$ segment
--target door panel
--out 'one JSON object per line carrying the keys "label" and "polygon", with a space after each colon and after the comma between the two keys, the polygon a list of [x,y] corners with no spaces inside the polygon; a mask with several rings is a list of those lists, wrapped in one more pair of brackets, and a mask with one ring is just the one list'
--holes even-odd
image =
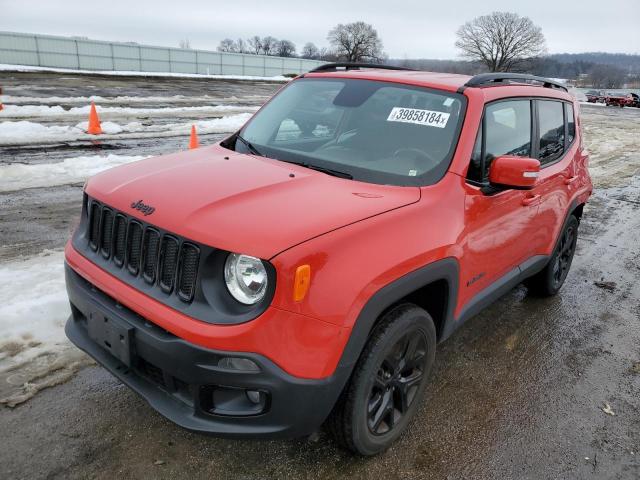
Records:
{"label": "door panel", "polygon": [[532,191],[507,190],[491,195],[483,194],[480,188],[467,185],[465,204],[465,232],[463,242],[463,255],[460,263],[461,273],[459,308],[463,306],[474,296],[534,254],[537,235],[535,222],[538,212],[539,200],[535,199],[531,202],[526,201],[533,196]]}
{"label": "door panel", "polygon": [[465,235],[462,246],[460,299],[458,303],[458,309],[462,308],[469,300],[528,258],[539,244],[539,237],[534,227],[540,201],[539,192],[510,189],[499,191],[489,188],[488,175],[494,158],[503,155],[530,157],[532,153],[533,123],[532,104],[529,99],[507,99],[488,104],[485,109],[482,121],[470,161],[468,180],[484,187],[466,184],[465,213]]}

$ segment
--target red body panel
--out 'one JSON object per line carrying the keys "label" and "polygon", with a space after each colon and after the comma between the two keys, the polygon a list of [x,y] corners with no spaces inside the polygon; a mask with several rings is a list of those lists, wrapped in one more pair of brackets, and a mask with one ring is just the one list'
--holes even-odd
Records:
{"label": "red body panel", "polygon": [[140,200],[155,207],[153,222],[175,233],[207,245],[268,259],[285,249],[326,232],[380,213],[419,201],[419,188],[392,188],[360,182],[349,182],[298,166],[265,158],[234,153],[217,145],[212,146],[144,160],[109,170],[89,180],[85,189],[89,195],[142,219],[144,214],[130,208],[131,203]]}
{"label": "red body panel", "polygon": [[[585,203],[592,189],[578,128],[576,141],[560,161],[540,171],[540,179],[531,190],[508,190],[489,196],[464,180],[485,103],[501,98],[519,96],[572,100],[568,94],[549,88],[514,85],[465,89],[468,105],[460,139],[448,172],[437,184],[420,188],[375,185],[338,178],[274,160],[234,153],[218,145],[139,162],[111,170],[89,180],[87,194],[142,219],[142,213],[129,209],[131,203],[140,200],[155,207],[153,223],[182,236],[218,248],[271,260],[278,275],[272,305],[256,319],[239,325],[214,325],[191,319],[124,284],[84,258],[68,244],[65,257],[73,269],[120,302],[174,334],[194,344],[222,350],[255,352],[265,355],[290,374],[307,378],[322,378],[331,375],[337,365],[358,315],[374,293],[403,275],[443,258],[455,258],[460,266],[459,291],[454,301],[456,317],[474,296],[521,263],[535,255],[549,255],[572,202]],[[397,82],[456,91],[470,77],[419,72],[350,71],[345,73],[322,73],[309,76],[335,76]],[[304,300],[297,302],[293,298],[294,273],[300,265],[310,265],[311,283]]]}

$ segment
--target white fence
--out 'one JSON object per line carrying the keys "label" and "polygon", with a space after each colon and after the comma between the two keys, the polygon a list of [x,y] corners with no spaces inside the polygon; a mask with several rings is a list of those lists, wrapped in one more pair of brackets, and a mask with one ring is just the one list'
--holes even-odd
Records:
{"label": "white fence", "polygon": [[326,62],[294,58],[275,57],[260,55],[227,53],[199,50],[150,46],[127,43],[110,42],[45,35],[40,35],[6,32],[0,32],[0,63],[7,64],[84,70],[131,71],[176,73],[266,76],[304,73]]}

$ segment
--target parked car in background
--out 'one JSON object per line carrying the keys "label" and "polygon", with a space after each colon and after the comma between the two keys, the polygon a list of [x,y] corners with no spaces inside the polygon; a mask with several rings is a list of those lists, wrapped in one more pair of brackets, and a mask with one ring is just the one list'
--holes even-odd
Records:
{"label": "parked car in background", "polygon": [[622,92],[607,92],[604,98],[604,101],[607,106],[616,106],[621,107],[630,106],[633,102],[632,98],[629,94]]}
{"label": "parked car in background", "polygon": [[601,91],[591,90],[586,93],[587,101],[590,103],[604,103],[604,93]]}
{"label": "parked car in background", "polygon": [[634,93],[630,93],[629,95],[630,95],[632,100],[629,106],[633,107],[640,108],[640,97],[638,94]]}

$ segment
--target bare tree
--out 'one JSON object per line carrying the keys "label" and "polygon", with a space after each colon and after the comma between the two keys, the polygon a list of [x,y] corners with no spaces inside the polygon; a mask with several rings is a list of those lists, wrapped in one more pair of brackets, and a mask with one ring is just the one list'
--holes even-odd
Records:
{"label": "bare tree", "polygon": [[300,55],[302,58],[311,59],[317,59],[319,56],[319,51],[315,44],[311,42],[307,42],[303,47]]}
{"label": "bare tree", "polygon": [[260,54],[262,51],[262,40],[258,35],[254,35],[247,40],[248,46],[248,52],[254,54]]}
{"label": "bare tree", "polygon": [[275,54],[281,57],[290,57],[295,56],[296,51],[296,47],[294,43],[288,40],[281,40],[277,42],[275,50],[276,50]]}
{"label": "bare tree", "polygon": [[526,59],[539,56],[545,52],[545,39],[540,27],[536,26],[528,17],[521,17],[515,13],[505,12],[493,12],[492,14],[478,17],[460,27],[457,32],[456,47],[462,50],[462,56],[470,60],[482,62],[492,71],[509,71],[514,69]]}
{"label": "bare tree", "polygon": [[383,46],[382,42],[373,26],[364,22],[359,21],[347,24],[339,24],[330,31],[327,37],[337,56],[342,59],[349,62],[373,62],[380,61],[383,56]]}
{"label": "bare tree", "polygon": [[179,48],[184,49],[191,49],[191,45],[189,39],[187,38],[183,39],[182,38],[179,42]]}
{"label": "bare tree", "polygon": [[589,77],[590,83],[593,88],[613,89],[623,87],[626,77],[626,72],[618,67],[611,65],[596,64],[589,72]]}
{"label": "bare tree", "polygon": [[235,43],[237,53],[246,53],[248,52],[246,43],[242,38],[238,38]]}
{"label": "bare tree", "polygon": [[217,48],[217,51],[222,52],[236,52],[237,48],[235,41],[229,38],[226,38],[221,41],[220,42]]}
{"label": "bare tree", "polygon": [[277,49],[279,41],[275,37],[271,36],[266,36],[261,39],[262,49],[262,53],[265,55],[277,55]]}

